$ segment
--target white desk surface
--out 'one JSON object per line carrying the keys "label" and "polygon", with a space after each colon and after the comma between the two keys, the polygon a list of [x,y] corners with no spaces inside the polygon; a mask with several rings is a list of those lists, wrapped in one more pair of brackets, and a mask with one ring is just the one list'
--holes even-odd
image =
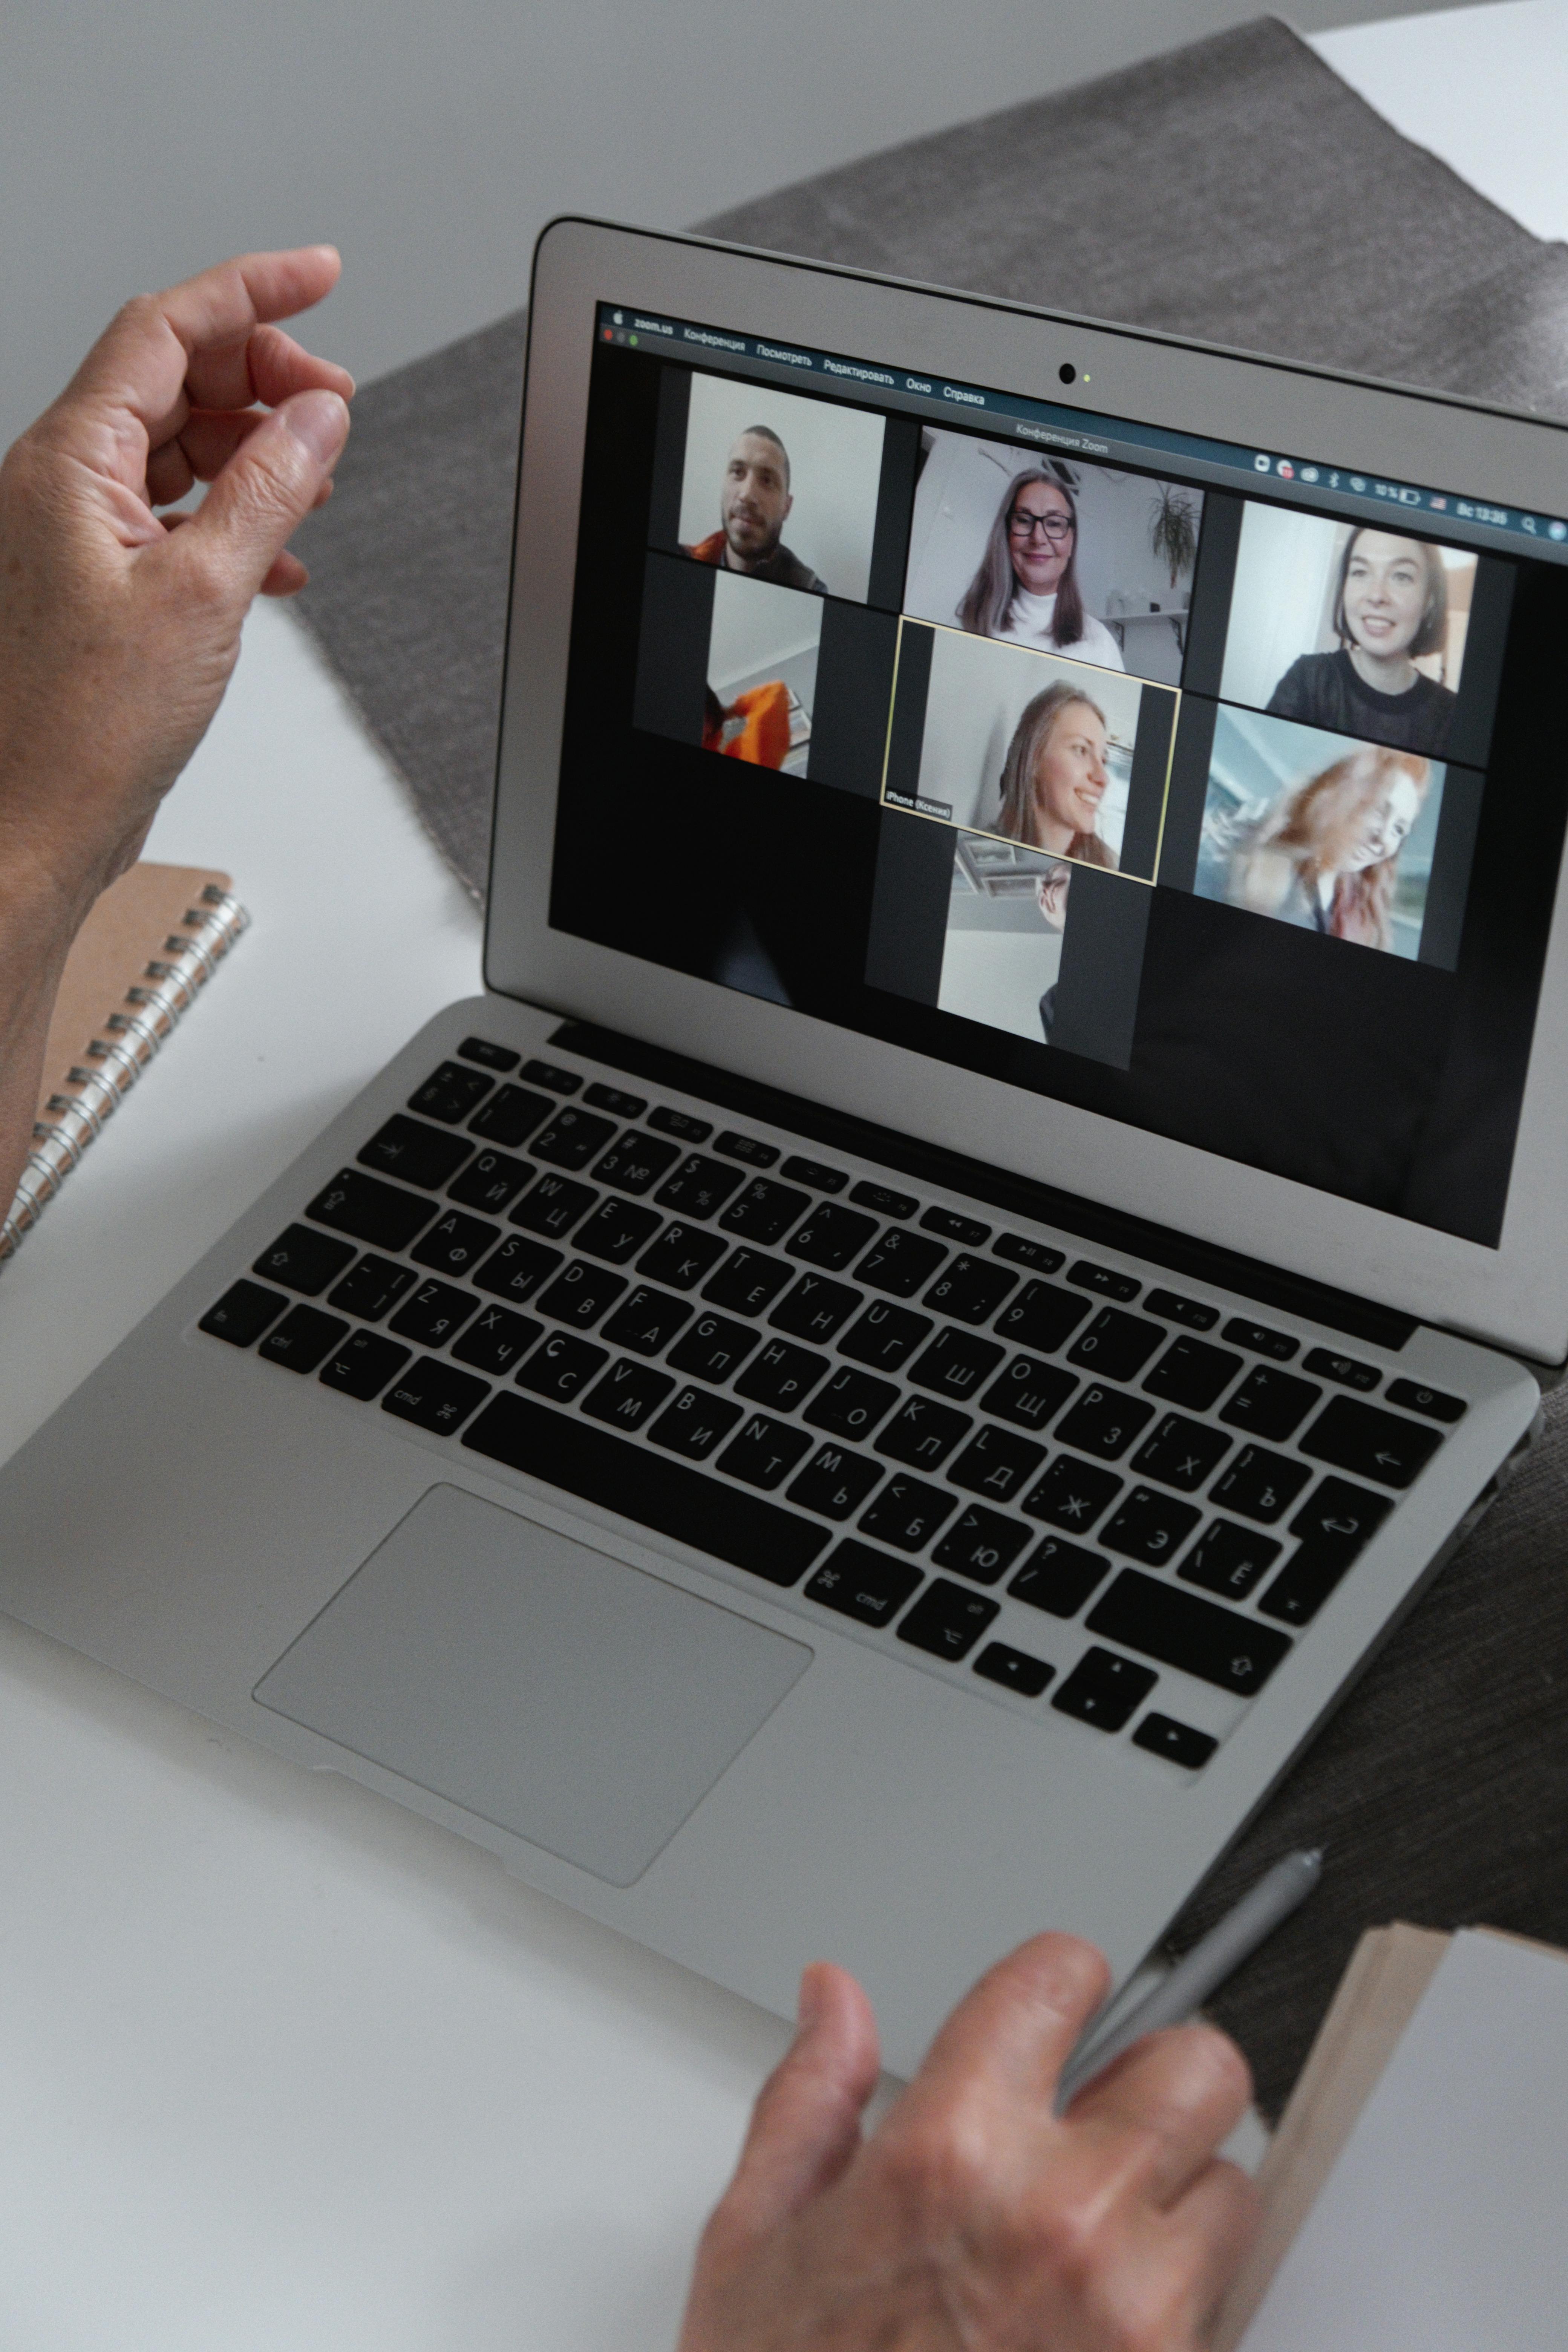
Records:
{"label": "white desk surface", "polygon": [[[0,2344],[16,2352],[646,2352],[672,2339],[695,2231],[729,2169],[750,2097],[787,2038],[779,2022],[510,1880],[483,1853],[351,1783],[291,1768],[0,1619]],[[0,1280],[0,1457],[8,1454],[432,1010],[479,986],[480,924],[310,644],[284,613],[260,606],[220,717],[154,830],[148,856],[231,869],[255,928]],[[1322,52],[1410,135],[1425,139],[1544,235],[1568,227],[1568,185],[1548,90],[1564,78],[1564,0],[1513,0],[1323,38]]]}

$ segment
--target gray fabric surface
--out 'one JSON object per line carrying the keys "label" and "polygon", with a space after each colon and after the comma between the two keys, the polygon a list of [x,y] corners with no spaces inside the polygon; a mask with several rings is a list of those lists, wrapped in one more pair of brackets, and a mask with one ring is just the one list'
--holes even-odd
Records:
{"label": "gray fabric surface", "polygon": [[[1337,365],[1568,415],[1568,250],[1542,244],[1372,113],[1284,26],[1265,19],[1097,83],[893,151],[705,223],[713,234]],[[1399,1915],[1439,1926],[1479,1918],[1568,1944],[1568,1582],[1560,1528],[1568,1478],[1567,1401],[1537,1457],[1381,1656],[1191,1909],[1179,1937],[1199,1929],[1283,1848],[1327,1841],[1331,1861],[1322,1888],[1215,2004],[1253,2060],[1265,2105],[1281,2103],[1361,1927]],[[485,870],[523,337],[520,314],[364,390],[333,500],[300,537],[314,576],[301,609],[374,731],[400,767],[441,851],[478,896]]]}

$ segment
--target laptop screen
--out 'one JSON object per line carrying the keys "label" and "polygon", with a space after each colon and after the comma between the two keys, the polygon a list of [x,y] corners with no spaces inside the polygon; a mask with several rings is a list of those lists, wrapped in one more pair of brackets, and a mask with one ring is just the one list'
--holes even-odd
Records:
{"label": "laptop screen", "polygon": [[1564,828],[1553,688],[1568,635],[1568,524],[1354,469],[1356,453],[1249,450],[1203,437],[1200,418],[1133,421],[605,304],[596,313],[551,908],[553,927],[995,1079],[1184,1143],[1491,1247],[1499,1243]]}

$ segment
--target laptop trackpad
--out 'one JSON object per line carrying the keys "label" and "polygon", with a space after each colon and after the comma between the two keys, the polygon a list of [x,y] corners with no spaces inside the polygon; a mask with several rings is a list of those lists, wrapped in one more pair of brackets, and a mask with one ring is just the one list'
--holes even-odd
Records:
{"label": "laptop trackpad", "polygon": [[811,1663],[811,1649],[524,1517],[447,1485],[427,1492],[257,1685],[260,1704],[617,1886],[638,1877]]}

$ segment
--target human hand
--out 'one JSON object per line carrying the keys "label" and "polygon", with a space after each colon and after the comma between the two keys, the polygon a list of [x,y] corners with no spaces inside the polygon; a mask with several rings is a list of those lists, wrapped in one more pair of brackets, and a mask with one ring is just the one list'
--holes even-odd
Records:
{"label": "human hand", "polygon": [[1026,1943],[982,1979],[943,2027],[916,2077],[873,2135],[863,2139],[860,2116],[878,2079],[878,2036],[868,2000],[852,1977],[825,1963],[805,1971],[797,2037],[759,2096],[738,2168],[701,2241],[679,2352],[1191,2352],[1251,2233],[1255,2193],[1245,2175],[1213,2153],[1244,2111],[1251,2090],[1245,2061],[1224,2035],[1198,2025],[1146,2036],[1079,2093],[1062,2119],[1053,2114],[1053,2090],[1069,2051],[1107,1990],[1106,1964],[1089,1945],[1052,1934]]}

